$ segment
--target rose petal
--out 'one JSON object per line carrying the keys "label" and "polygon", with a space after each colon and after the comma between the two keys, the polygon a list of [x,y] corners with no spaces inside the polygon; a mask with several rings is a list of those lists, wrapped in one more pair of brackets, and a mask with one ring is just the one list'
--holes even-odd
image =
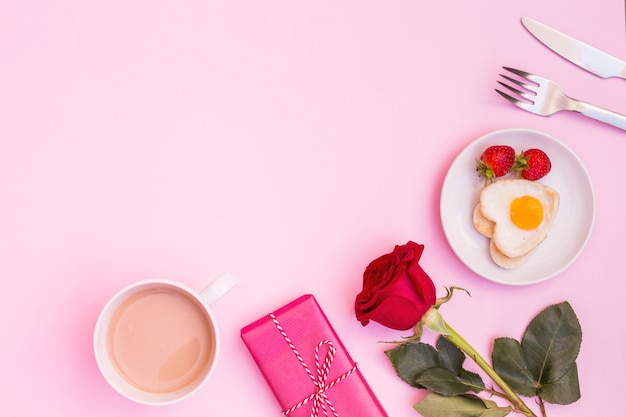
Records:
{"label": "rose petal", "polygon": [[386,327],[397,330],[407,330],[413,327],[420,320],[423,313],[418,310],[412,301],[402,297],[392,296],[387,298],[379,304],[375,310],[368,314],[368,319],[375,321]]}

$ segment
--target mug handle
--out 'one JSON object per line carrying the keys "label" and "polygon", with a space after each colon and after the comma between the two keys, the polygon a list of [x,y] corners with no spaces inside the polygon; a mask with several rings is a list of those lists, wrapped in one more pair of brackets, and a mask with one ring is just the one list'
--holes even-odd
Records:
{"label": "mug handle", "polygon": [[204,302],[209,306],[213,304],[234,287],[236,280],[234,276],[227,271],[216,278],[203,289],[200,294]]}

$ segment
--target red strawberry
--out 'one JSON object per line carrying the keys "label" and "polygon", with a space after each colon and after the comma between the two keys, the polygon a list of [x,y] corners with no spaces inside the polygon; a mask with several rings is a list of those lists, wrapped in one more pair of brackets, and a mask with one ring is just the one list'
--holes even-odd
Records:
{"label": "red strawberry", "polygon": [[551,169],[551,161],[544,151],[534,148],[522,152],[520,155],[516,156],[515,166],[514,169],[525,179],[535,181],[543,177],[549,173]]}
{"label": "red strawberry", "polygon": [[506,175],[512,168],[516,158],[515,150],[512,147],[504,145],[496,145],[486,148],[477,162],[476,172],[477,170],[479,177],[485,177],[485,182],[494,180],[492,179]]}

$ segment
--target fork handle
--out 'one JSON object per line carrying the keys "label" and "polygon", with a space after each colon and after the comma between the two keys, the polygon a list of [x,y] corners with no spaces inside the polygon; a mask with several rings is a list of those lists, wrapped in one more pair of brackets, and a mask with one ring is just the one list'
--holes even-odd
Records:
{"label": "fork handle", "polygon": [[598,106],[584,102],[579,101],[575,109],[578,112],[586,116],[619,128],[626,131],[626,116]]}

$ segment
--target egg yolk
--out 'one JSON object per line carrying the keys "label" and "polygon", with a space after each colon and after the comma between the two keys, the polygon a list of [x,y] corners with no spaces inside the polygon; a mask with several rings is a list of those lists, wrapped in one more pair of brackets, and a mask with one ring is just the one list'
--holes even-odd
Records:
{"label": "egg yolk", "polygon": [[522,230],[532,230],[538,227],[541,223],[543,219],[543,207],[540,201],[534,197],[530,196],[524,196],[513,199],[510,208],[510,216],[513,223]]}

